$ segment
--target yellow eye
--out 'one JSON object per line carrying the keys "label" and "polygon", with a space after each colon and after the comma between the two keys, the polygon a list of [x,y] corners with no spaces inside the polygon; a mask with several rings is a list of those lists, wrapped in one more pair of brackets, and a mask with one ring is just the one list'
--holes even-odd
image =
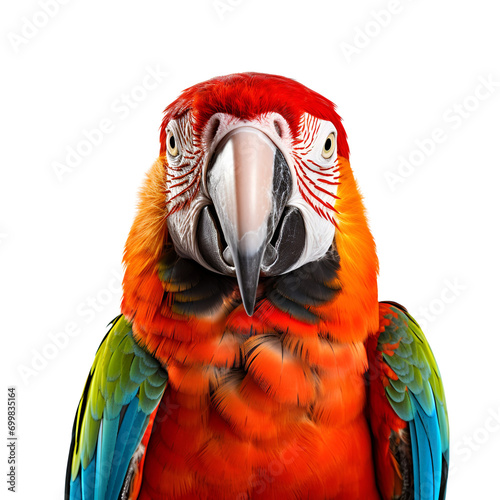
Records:
{"label": "yellow eye", "polygon": [[335,149],[335,135],[334,133],[330,133],[325,141],[322,153],[323,158],[328,159],[332,156]]}
{"label": "yellow eye", "polygon": [[173,157],[174,157],[178,156],[179,152],[176,140],[174,135],[172,131],[168,131],[167,136],[167,149],[169,154]]}

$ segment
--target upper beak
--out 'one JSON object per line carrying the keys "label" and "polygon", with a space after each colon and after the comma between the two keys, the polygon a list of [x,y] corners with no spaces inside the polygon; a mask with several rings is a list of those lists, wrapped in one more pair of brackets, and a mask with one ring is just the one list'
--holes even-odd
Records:
{"label": "upper beak", "polygon": [[273,142],[262,132],[253,127],[243,126],[228,133],[217,146],[207,174],[207,189],[213,203],[227,247],[222,257],[228,265],[234,266],[243,303],[247,314],[251,316],[254,310],[258,283],[263,260],[273,261],[275,251],[270,244],[291,192],[291,174],[283,155]]}

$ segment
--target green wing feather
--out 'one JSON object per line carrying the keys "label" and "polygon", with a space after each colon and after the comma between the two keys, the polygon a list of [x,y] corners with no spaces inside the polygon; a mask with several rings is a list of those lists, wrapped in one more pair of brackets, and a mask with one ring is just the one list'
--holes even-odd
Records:
{"label": "green wing feather", "polygon": [[112,322],[110,330],[100,346],[90,372],[76,415],[73,433],[73,440],[70,452],[66,485],[66,498],[71,499],[85,498],[90,494],[91,498],[100,498],[103,493],[109,498],[116,498],[119,492],[131,458],[147,426],[151,414],[159,404],[167,383],[167,374],[159,362],[137,344],[133,338],[132,326],[123,316],[119,316]]}
{"label": "green wing feather", "polygon": [[[379,350],[383,351],[383,359],[398,376],[398,380],[389,379],[390,385],[386,387],[386,394],[389,402],[398,416],[405,421],[411,421],[415,416],[415,410],[410,399],[410,394],[414,396],[426,413],[430,414],[435,405],[441,437],[442,448],[448,462],[449,444],[449,437],[448,416],[443,385],[438,367],[430,347],[421,329],[413,317],[405,310],[392,306],[391,311],[386,317],[390,322],[380,334],[378,340]],[[394,350],[388,351],[384,346],[399,343],[398,347]]]}
{"label": "green wing feather", "polygon": [[399,499],[410,498],[417,500],[441,500],[445,499],[449,459],[449,437],[448,418],[443,386],[437,364],[425,336],[412,316],[401,305],[384,301],[380,306],[380,331],[368,340],[367,345],[371,373],[370,384],[370,420],[375,440],[375,450],[378,478],[383,498]]}

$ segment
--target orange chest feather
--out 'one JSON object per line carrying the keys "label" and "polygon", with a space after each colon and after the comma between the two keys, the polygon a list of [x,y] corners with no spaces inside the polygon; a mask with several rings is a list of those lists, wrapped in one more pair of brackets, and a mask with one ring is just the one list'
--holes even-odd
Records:
{"label": "orange chest feather", "polygon": [[375,498],[369,433],[364,415],[365,393],[364,374],[368,366],[364,344],[368,332],[367,317],[343,314],[331,304],[342,304],[342,288],[337,276],[338,266],[333,253],[319,265],[315,263],[313,273],[306,266],[293,276],[282,276],[262,283],[254,315],[250,319],[244,311],[234,279],[212,274],[192,262],[179,259],[172,251],[168,251],[149,277],[139,276],[128,284],[133,293],[126,294],[122,306],[123,313],[132,321],[136,340],[163,363],[168,373],[168,387],[157,413],[145,460],[141,498],[195,498],[286,498],[307,490],[309,498],[327,498],[335,490],[339,499],[342,491],[358,492],[353,498]]}
{"label": "orange chest feather", "polygon": [[[184,342],[173,348],[168,360],[169,386],[158,411],[146,458],[143,480],[143,498],[174,498],[180,495],[196,494],[198,498],[267,498],[286,498],[299,491],[311,493],[317,487],[317,498],[328,498],[333,491],[352,490],[353,483],[364,489],[363,482],[372,476],[370,439],[363,412],[365,401],[365,388],[363,374],[366,369],[366,354],[362,343],[340,344],[317,337],[299,338],[293,335],[266,331],[251,336],[227,331],[222,336],[202,344]],[[359,498],[372,498],[366,489]],[[168,341],[161,346],[166,351]]]}

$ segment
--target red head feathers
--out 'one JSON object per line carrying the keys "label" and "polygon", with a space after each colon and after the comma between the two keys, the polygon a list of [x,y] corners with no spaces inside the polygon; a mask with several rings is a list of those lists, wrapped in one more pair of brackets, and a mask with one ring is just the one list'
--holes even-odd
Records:
{"label": "red head feathers", "polygon": [[199,133],[214,113],[224,112],[248,120],[269,112],[277,112],[286,119],[294,135],[297,134],[300,120],[304,112],[333,123],[338,133],[338,152],[344,159],[349,159],[349,150],[346,133],[333,103],[321,95],[298,82],[282,76],[248,72],[216,77],[188,88],[172,103],[165,110],[165,114],[161,127],[160,141],[161,145],[160,154],[164,155],[166,151],[166,127],[169,121],[180,117],[188,111],[192,113],[195,132]]}

